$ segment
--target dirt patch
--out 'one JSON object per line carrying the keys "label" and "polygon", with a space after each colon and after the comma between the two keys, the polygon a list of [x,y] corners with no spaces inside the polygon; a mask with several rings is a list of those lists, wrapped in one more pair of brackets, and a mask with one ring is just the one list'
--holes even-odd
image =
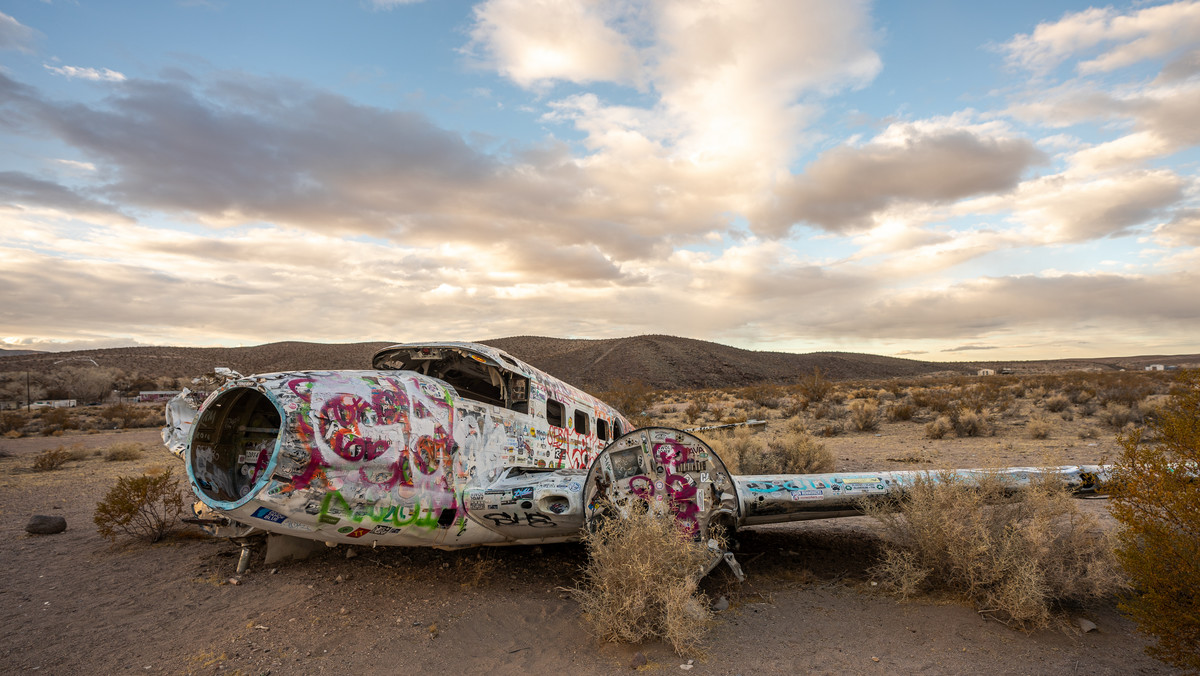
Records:
{"label": "dirt patch", "polygon": [[[583,627],[577,606],[560,588],[576,584],[585,553],[579,544],[444,552],[412,549],[360,550],[347,560],[345,548],[331,549],[312,559],[266,567],[259,557],[238,585],[231,585],[239,549],[186,530],[158,545],[111,546],[97,535],[91,520],[94,506],[119,475],[179,462],[164,450],[132,462],[78,461],[57,472],[23,473],[43,446],[74,442],[75,438],[3,440],[0,464],[0,558],[7,566],[0,588],[0,620],[8,629],[0,640],[0,662],[6,672],[77,673],[375,673],[453,671],[522,674],[567,670],[579,674],[607,674],[628,669],[636,651],[645,653],[649,666],[674,671],[682,661],[661,643],[639,646],[597,645]],[[743,585],[721,570],[703,582],[711,598],[727,597],[730,608],[717,614],[705,659],[696,661],[692,674],[983,672],[994,673],[1171,673],[1141,652],[1146,641],[1108,604],[1076,611],[1100,627],[1085,635],[1069,626],[1026,634],[982,618],[969,607],[937,598],[901,604],[872,588],[866,571],[879,549],[879,531],[868,518],[759,527],[739,534],[739,558],[749,577]],[[30,514],[64,515],[69,529],[60,535],[30,536],[22,530]],[[91,449],[118,442],[146,442],[151,430],[77,437]],[[890,444],[861,452],[870,457],[895,451]],[[1104,510],[1102,501],[1089,501],[1086,508]]]}

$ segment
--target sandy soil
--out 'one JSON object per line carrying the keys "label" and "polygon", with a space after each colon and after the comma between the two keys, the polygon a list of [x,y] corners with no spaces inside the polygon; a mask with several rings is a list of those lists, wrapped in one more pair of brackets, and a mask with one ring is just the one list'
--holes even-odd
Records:
{"label": "sandy soil", "polygon": [[[663,645],[599,645],[584,630],[575,604],[561,590],[575,584],[585,554],[578,544],[449,552],[409,550],[332,549],[308,560],[265,566],[258,560],[236,586],[228,583],[235,571],[238,547],[185,530],[159,545],[112,546],[95,534],[93,508],[119,475],[137,473],[152,465],[183,467],[160,446],[135,462],[106,462],[97,456],[45,474],[26,471],[38,451],[65,443],[100,448],[118,441],[156,442],[156,430],[71,437],[0,440],[0,559],[7,569],[0,586],[0,672],[72,674],[125,673],[270,674],[434,672],[537,674],[566,670],[575,675],[625,672],[639,650],[650,660],[643,670],[677,672],[685,662]],[[1108,604],[1073,612],[1098,624],[1098,631],[1084,634],[1068,624],[1029,635],[984,618],[968,607],[938,598],[900,604],[871,586],[866,573],[881,542],[871,520],[852,519],[756,528],[742,533],[739,558],[749,577],[741,585],[721,571],[703,583],[709,596],[730,598],[730,608],[718,614],[705,657],[696,659],[692,674],[857,673],[1171,673],[1142,653],[1146,640]],[[921,440],[914,424],[836,438],[832,444],[842,469],[915,467],[883,460],[931,446],[940,464],[990,465],[972,460],[1030,463],[1035,450],[1012,438]],[[1096,460],[1113,442],[1103,439],[1080,443],[1062,431],[1056,448],[1075,461]],[[31,514],[62,514],[69,524],[65,534],[29,536],[22,529]],[[1103,501],[1088,501],[1087,509],[1104,510]]]}

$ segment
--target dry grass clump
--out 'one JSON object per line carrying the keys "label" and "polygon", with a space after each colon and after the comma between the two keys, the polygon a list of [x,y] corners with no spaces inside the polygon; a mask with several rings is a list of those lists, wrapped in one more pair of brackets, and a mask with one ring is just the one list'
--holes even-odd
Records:
{"label": "dry grass clump", "polygon": [[774,457],[773,466],[766,472],[757,473],[799,474],[807,474],[833,471],[835,463],[832,453],[806,431],[794,429],[769,442],[768,449]]}
{"label": "dry grass clump", "polygon": [[766,442],[747,428],[742,427],[721,435],[711,437],[708,442],[713,451],[721,458],[730,472],[736,474],[755,474],[770,473],[765,469],[768,465]]}
{"label": "dry grass clump", "polygon": [[955,428],[947,416],[940,416],[936,419],[926,424],[925,429],[926,437],[930,439],[942,439],[948,433]]}
{"label": "dry grass clump", "polygon": [[1055,395],[1045,400],[1043,405],[1045,409],[1050,412],[1061,412],[1069,406],[1071,402],[1065,395]]}
{"label": "dry grass clump", "polygon": [[589,560],[583,571],[583,583],[569,591],[580,604],[587,627],[600,641],[637,643],[650,639],[664,640],[680,655],[697,653],[713,617],[706,595],[698,590],[699,579],[712,555],[704,544],[696,542],[679,530],[672,516],[635,512],[627,518],[608,518],[593,532],[585,532],[583,539],[589,553]]}
{"label": "dry grass clump", "polygon": [[70,451],[63,446],[46,450],[36,456],[32,467],[33,471],[41,472],[58,470],[73,459]]}
{"label": "dry grass clump", "polygon": [[1029,435],[1032,439],[1044,439],[1048,438],[1053,428],[1053,424],[1047,417],[1040,415],[1035,415],[1030,418],[1026,428]]}
{"label": "dry grass clump", "polygon": [[156,474],[128,477],[119,477],[116,484],[97,505],[94,517],[100,535],[110,540],[115,540],[122,535],[135,539],[157,542],[174,526],[184,509],[183,495],[180,491],[178,478],[172,477],[171,469]]}
{"label": "dry grass clump", "polygon": [[1113,428],[1120,429],[1131,423],[1140,422],[1140,416],[1136,408],[1115,403],[1109,403],[1105,407],[1099,414],[1099,418],[1107,425]]}
{"label": "dry grass clump", "polygon": [[878,402],[874,399],[856,399],[849,404],[850,414],[850,421],[854,428],[860,431],[871,431],[877,429],[879,422]]}
{"label": "dry grass clump", "polygon": [[905,597],[927,590],[941,590],[959,595],[996,618],[1026,628],[1047,627],[1056,606],[1099,598],[1117,592],[1122,586],[1110,540],[1100,533],[1094,518],[1080,511],[1067,489],[1057,479],[1036,480],[1019,491],[998,475],[971,482],[949,473],[924,475],[907,488],[898,512],[889,512],[884,505],[866,505],[867,512],[881,523],[892,537],[884,559],[875,569],[876,576]]}
{"label": "dry grass clump", "polygon": [[915,413],[915,408],[911,403],[905,402],[898,402],[888,407],[887,412],[888,421],[893,422],[908,421],[912,419]]}
{"label": "dry grass clump", "polygon": [[111,445],[104,450],[103,456],[106,461],[131,461],[141,459],[144,449],[143,445],[139,443],[126,442]]}
{"label": "dry grass clump", "polygon": [[961,408],[951,412],[950,421],[958,437],[986,436],[992,434],[993,429],[984,415],[973,409],[967,408]]}

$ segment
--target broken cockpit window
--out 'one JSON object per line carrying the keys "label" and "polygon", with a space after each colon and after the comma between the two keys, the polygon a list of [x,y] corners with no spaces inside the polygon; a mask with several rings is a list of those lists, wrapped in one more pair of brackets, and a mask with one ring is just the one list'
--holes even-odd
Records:
{"label": "broken cockpit window", "polygon": [[522,413],[528,413],[528,378],[492,362],[487,358],[473,352],[457,348],[440,346],[418,346],[391,349],[378,353],[373,362],[374,368],[408,370],[439,379],[449,384],[464,398],[507,408]]}

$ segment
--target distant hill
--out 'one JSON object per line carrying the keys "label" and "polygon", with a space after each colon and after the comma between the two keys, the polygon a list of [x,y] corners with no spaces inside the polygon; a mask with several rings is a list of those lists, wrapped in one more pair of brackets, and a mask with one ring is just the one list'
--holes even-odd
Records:
{"label": "distant hill", "polygon": [[33,350],[8,349],[4,348],[0,348],[0,357],[9,356],[16,356],[34,354],[43,354],[42,352]]}
{"label": "distant hill", "polygon": [[[762,382],[789,383],[819,368],[824,375],[834,380],[909,377],[931,374],[974,374],[978,368],[1010,368],[1019,373],[1044,373],[1074,370],[1139,370],[1150,364],[1200,366],[1200,355],[1122,357],[1085,360],[1011,361],[958,363],[932,362],[856,353],[826,352],[803,354],[750,351],[705,341],[661,335],[646,335],[626,338],[592,340],[521,336],[480,341],[505,351],[549,373],[591,391],[605,390],[623,379],[638,379],[657,389],[738,386]],[[292,341],[236,348],[133,347],[61,352],[0,352],[0,371],[52,371],[55,362],[93,360],[98,364],[148,376],[190,377],[212,372],[213,367],[228,367],[245,374],[292,370],[367,369],[374,353],[392,342],[332,344]]]}
{"label": "distant hill", "polygon": [[817,368],[830,379],[876,378],[919,375],[948,370],[960,370],[953,365],[863,354],[828,352],[805,354],[751,351],[699,340],[659,335],[646,335],[628,338],[589,340],[521,336],[484,341],[585,389],[604,389],[625,378],[640,379],[652,387],[662,389],[734,386],[765,382],[786,383],[813,372]]}

